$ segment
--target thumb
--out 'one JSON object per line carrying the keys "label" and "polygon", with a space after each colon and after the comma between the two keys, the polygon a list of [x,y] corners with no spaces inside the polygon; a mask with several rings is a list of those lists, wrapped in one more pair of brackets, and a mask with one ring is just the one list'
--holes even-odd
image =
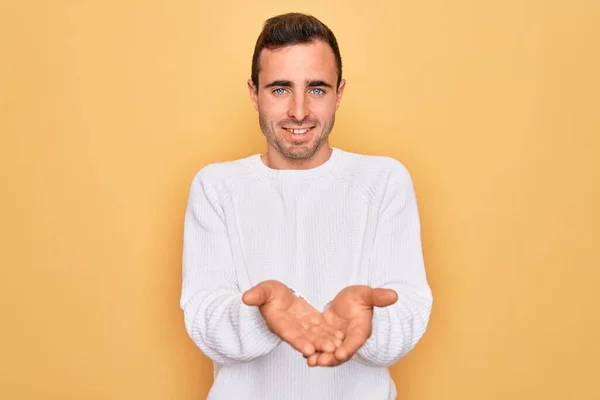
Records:
{"label": "thumb", "polygon": [[267,289],[262,286],[258,285],[245,292],[242,297],[242,301],[249,306],[261,306],[266,303],[269,298],[269,294]]}
{"label": "thumb", "polygon": [[371,306],[380,307],[385,307],[394,304],[398,299],[397,292],[391,289],[375,288],[370,292],[370,296],[367,300]]}

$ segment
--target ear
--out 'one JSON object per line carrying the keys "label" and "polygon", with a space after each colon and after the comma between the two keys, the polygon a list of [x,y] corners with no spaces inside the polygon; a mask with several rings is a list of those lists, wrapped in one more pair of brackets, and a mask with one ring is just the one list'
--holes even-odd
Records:
{"label": "ear", "polygon": [[247,82],[249,92],[251,100],[256,111],[258,111],[258,92],[257,94],[258,89],[254,84],[251,78]]}
{"label": "ear", "polygon": [[342,79],[338,88],[336,95],[336,110],[338,109],[341,102],[345,86],[346,82],[344,79]]}

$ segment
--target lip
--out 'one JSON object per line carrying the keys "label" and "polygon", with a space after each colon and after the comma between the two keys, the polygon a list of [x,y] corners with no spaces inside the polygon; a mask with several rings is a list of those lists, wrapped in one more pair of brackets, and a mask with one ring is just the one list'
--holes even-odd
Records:
{"label": "lip", "polygon": [[[313,130],[316,126],[311,126],[307,127],[282,127],[285,131],[293,135],[304,135],[308,133]],[[306,131],[301,133],[297,131],[304,131]],[[294,132],[292,131],[296,131],[297,132]]]}

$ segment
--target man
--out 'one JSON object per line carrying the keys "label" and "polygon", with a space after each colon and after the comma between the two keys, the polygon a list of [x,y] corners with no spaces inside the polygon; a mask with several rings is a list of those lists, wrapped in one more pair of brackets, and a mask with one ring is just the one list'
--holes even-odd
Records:
{"label": "man", "polygon": [[417,204],[410,175],[401,163],[387,157],[361,155],[330,147],[328,139],[345,86],[339,49],[334,35],[318,18],[293,12],[268,19],[257,40],[248,87],[253,105],[258,112],[260,127],[267,140],[267,152],[232,161],[207,165],[196,174],[191,185],[184,231],[182,306],[187,332],[200,349],[214,361],[215,379],[208,399],[226,400],[337,399],[383,400],[396,399],[396,389],[387,368],[409,352],[426,331],[433,300],[423,265]]}

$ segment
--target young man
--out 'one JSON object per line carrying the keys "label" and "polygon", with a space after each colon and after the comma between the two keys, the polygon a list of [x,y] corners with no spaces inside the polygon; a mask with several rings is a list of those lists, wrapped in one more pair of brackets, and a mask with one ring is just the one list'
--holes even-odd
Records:
{"label": "young man", "polygon": [[390,158],[356,154],[330,147],[328,139],[345,86],[340,53],[334,34],[315,17],[296,13],[277,16],[267,20],[256,44],[248,88],[267,142],[267,152],[228,162],[208,165],[199,171],[191,184],[184,230],[182,306],[187,332],[200,349],[214,361],[215,379],[208,399],[313,400],[395,400],[396,390],[387,368],[409,352],[425,333],[433,300],[423,264],[418,211],[411,178],[403,164]]}

